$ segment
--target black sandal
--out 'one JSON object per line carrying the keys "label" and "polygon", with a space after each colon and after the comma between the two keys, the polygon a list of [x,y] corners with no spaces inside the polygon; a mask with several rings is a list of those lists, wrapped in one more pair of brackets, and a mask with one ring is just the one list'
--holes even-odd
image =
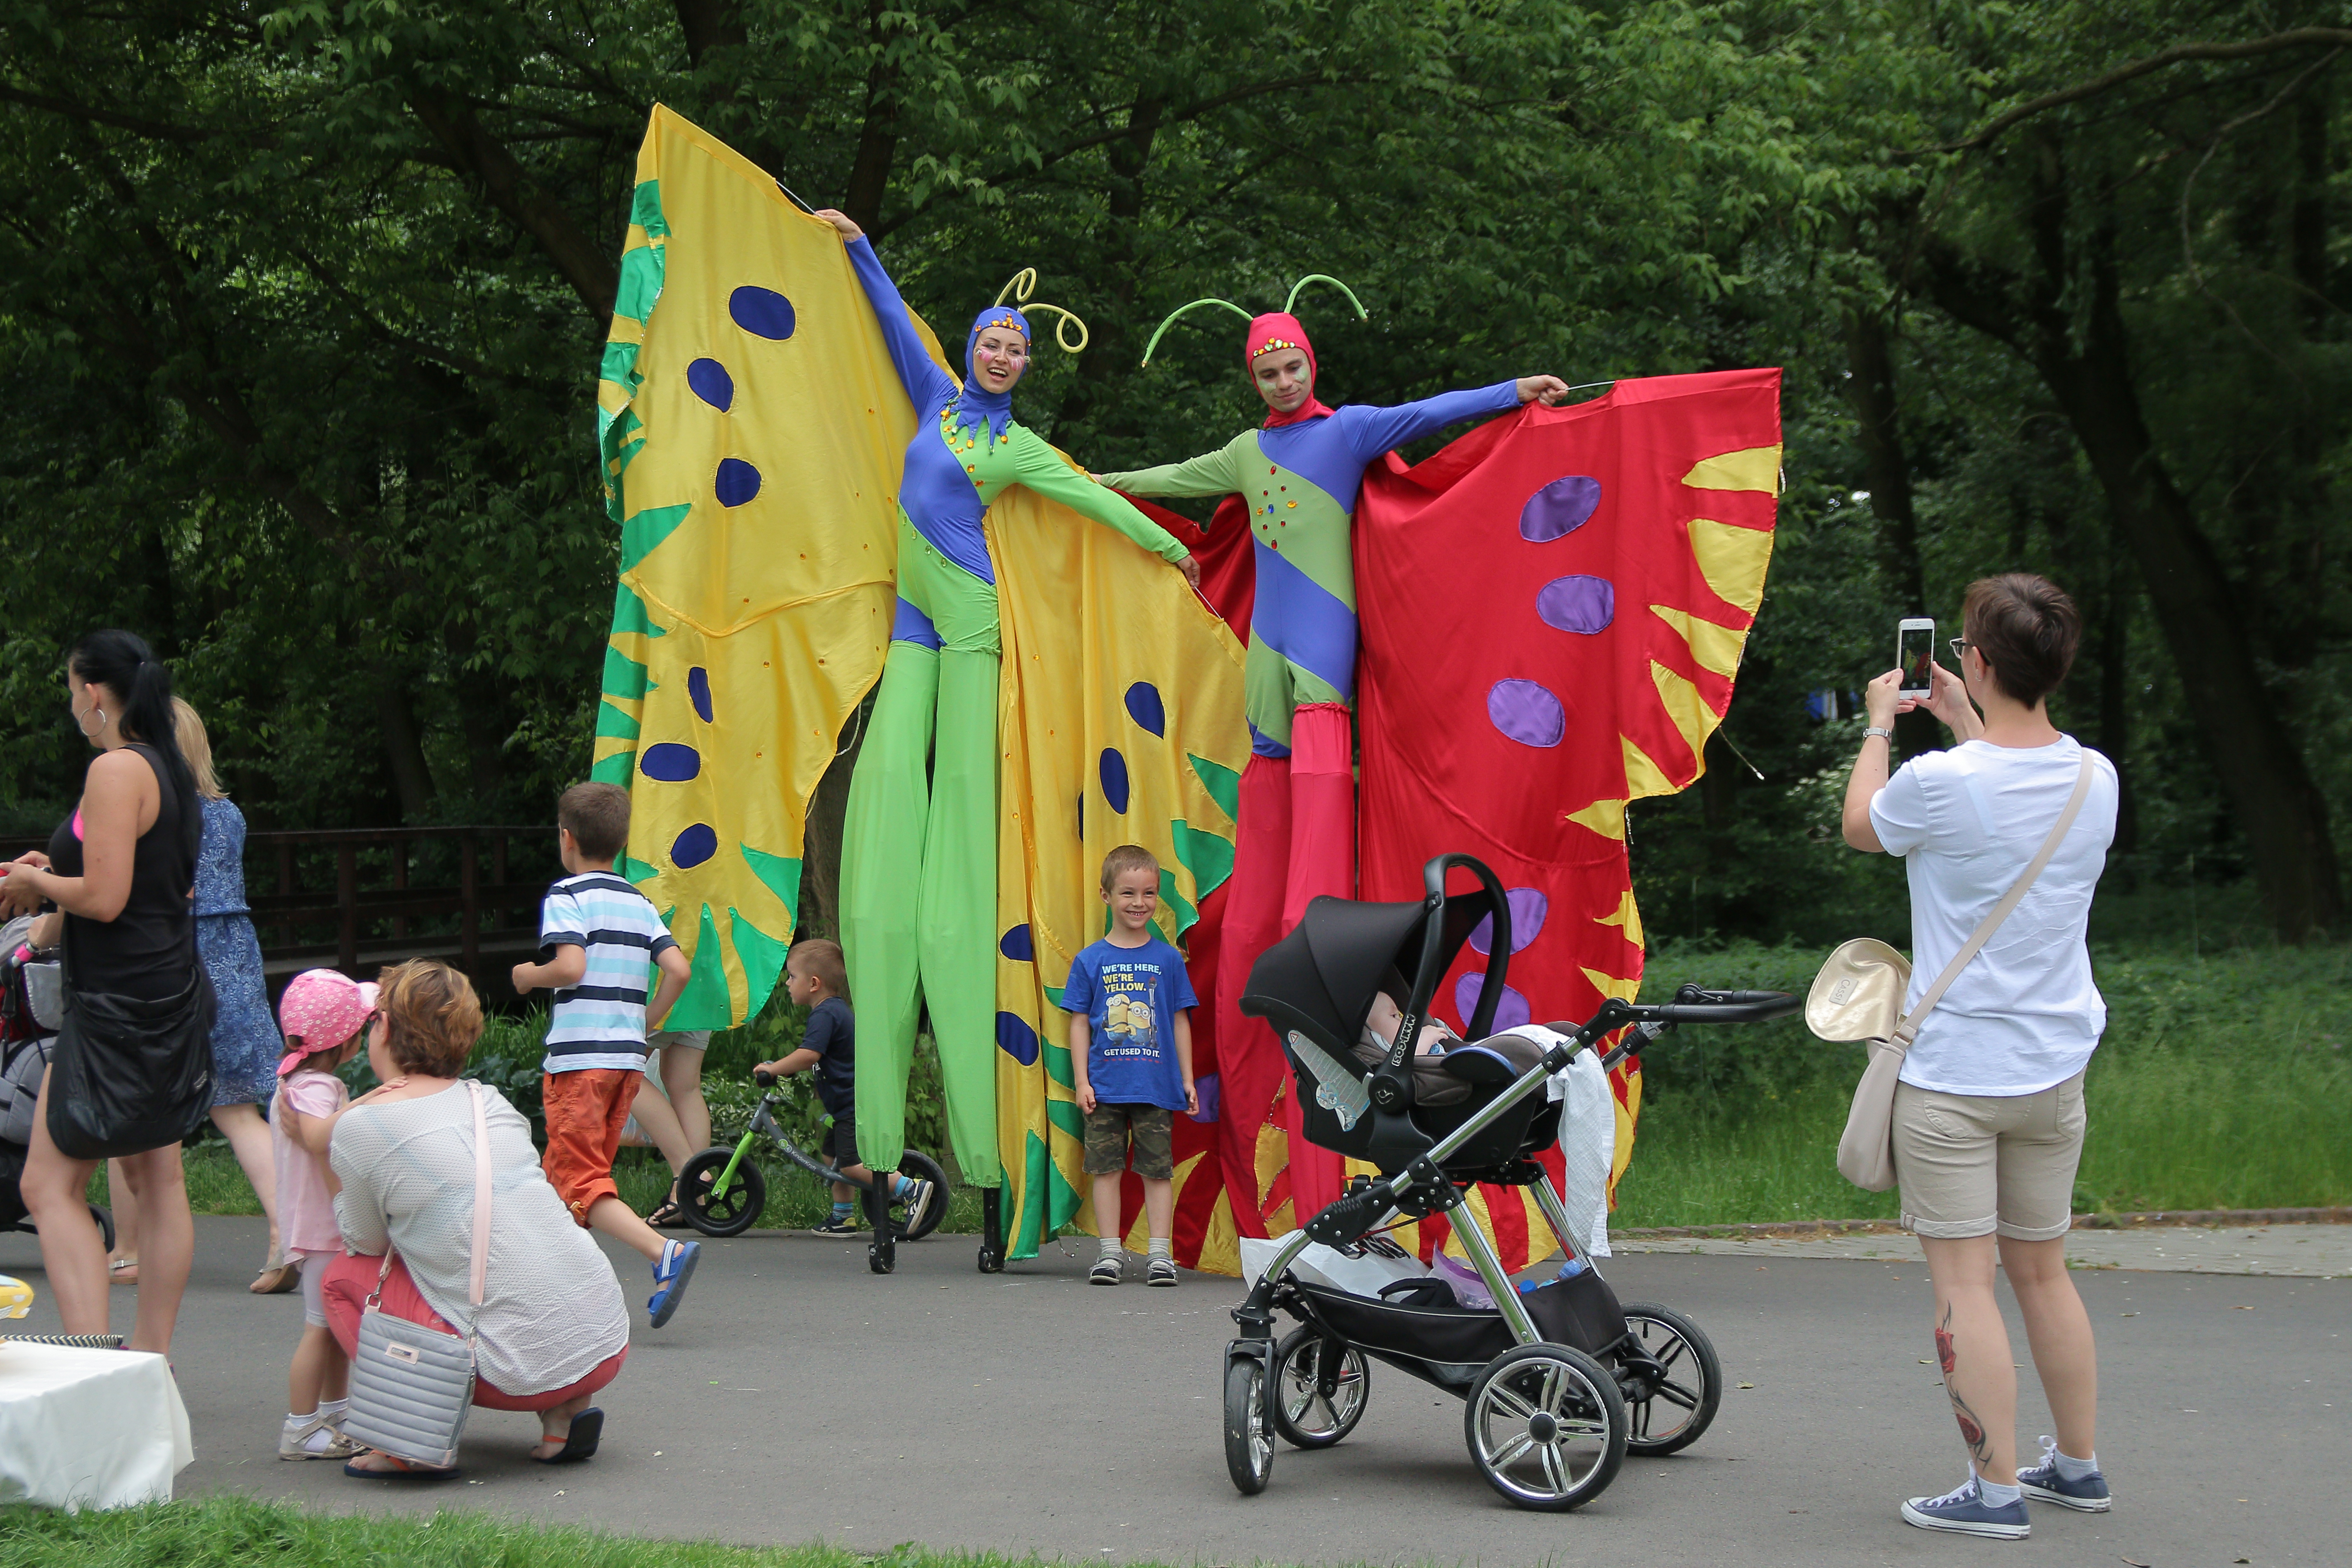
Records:
{"label": "black sandal", "polygon": [[543,1457],[535,1454],[530,1457],[536,1462],[550,1465],[574,1463],[588,1459],[595,1454],[600,1444],[604,1415],[601,1408],[592,1406],[580,1412],[572,1419],[562,1447],[557,1453]]}
{"label": "black sandal", "polygon": [[648,1226],[657,1229],[692,1229],[690,1220],[673,1196],[666,1199],[645,1217]]}

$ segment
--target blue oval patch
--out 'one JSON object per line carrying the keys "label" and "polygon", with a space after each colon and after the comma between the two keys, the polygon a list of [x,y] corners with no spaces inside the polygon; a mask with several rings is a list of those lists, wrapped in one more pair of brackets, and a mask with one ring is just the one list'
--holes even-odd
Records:
{"label": "blue oval patch", "polygon": [[730,409],[734,395],[733,382],[726,368],[717,360],[706,357],[694,360],[688,368],[687,379],[689,389],[701,400],[719,412],[725,413]]}
{"label": "blue oval patch", "polygon": [[714,828],[706,824],[698,823],[690,826],[678,834],[672,846],[671,859],[674,866],[680,869],[689,869],[708,861],[717,853],[718,840]]}
{"label": "blue oval patch", "polygon": [[1157,738],[1165,734],[1165,714],[1164,704],[1155,686],[1149,682],[1139,681],[1129,686],[1125,695],[1125,705],[1130,716],[1138,726]]}
{"label": "blue oval patch", "polygon": [[698,718],[705,723],[712,722],[713,709],[708,671],[704,667],[692,667],[688,672],[688,686],[689,699]]}
{"label": "blue oval patch", "polygon": [[1125,814],[1129,804],[1130,784],[1128,766],[1122,754],[1115,748],[1105,748],[1101,753],[1098,763],[1098,780],[1106,801],[1115,813]]}
{"label": "blue oval patch", "polygon": [[1030,963],[1034,961],[1034,950],[1031,927],[1025,923],[1012,928],[1003,934],[999,944],[1001,953],[1012,962]]}
{"label": "blue oval patch", "polygon": [[755,335],[773,341],[782,341],[791,337],[796,327],[796,313],[789,300],[781,293],[758,286],[742,286],[733,290],[729,299],[729,314],[738,326]]}
{"label": "blue oval patch", "polygon": [[719,461],[714,480],[714,492],[720,504],[730,508],[741,505],[752,500],[761,489],[761,476],[752,464],[739,458],[729,458]]}
{"label": "blue oval patch", "polygon": [[661,782],[683,783],[694,779],[699,773],[701,759],[696,748],[682,743],[664,742],[647,747],[640,755],[639,769],[649,778]]}
{"label": "blue oval patch", "polygon": [[1024,1067],[1034,1065],[1039,1054],[1039,1037],[1027,1023],[1016,1015],[1000,1011],[996,1016],[996,1040],[1000,1048]]}

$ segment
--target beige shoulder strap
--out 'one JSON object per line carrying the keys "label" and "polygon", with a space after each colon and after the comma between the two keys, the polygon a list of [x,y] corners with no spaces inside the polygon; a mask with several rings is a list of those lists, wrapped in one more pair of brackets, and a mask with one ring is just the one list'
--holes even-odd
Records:
{"label": "beige shoulder strap", "polygon": [[1906,1050],[1916,1036],[1919,1025],[1990,937],[2011,915],[2052,859],[2077,817],[2088,795],[2094,773],[2093,753],[2085,747],[2074,787],[2053,828],[2028,866],[1913,1009],[1897,1023],[1893,1037]]}
{"label": "beige shoulder strap", "polygon": [[485,1291],[492,1203],[492,1163],[488,1145],[483,1087],[478,1080],[465,1080],[471,1100],[476,1143],[476,1180],[468,1301],[478,1314]]}

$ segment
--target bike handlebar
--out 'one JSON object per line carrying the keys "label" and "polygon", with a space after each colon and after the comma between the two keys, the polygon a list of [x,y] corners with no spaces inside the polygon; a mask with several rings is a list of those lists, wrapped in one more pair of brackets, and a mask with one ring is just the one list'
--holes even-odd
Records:
{"label": "bike handlebar", "polygon": [[765,1089],[773,1088],[779,1080],[774,1073],[762,1070],[755,1070],[753,1076],[756,1086]]}

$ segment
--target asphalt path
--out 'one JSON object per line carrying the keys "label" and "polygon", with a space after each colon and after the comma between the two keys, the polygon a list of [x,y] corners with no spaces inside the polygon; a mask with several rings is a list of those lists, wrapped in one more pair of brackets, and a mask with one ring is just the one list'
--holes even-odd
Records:
{"label": "asphalt path", "polygon": [[[1517,1511],[1487,1489],[1465,1454],[1462,1405],[1383,1366],[1356,1436],[1320,1454],[1280,1449],[1267,1492],[1242,1499],[1225,1478],[1219,1431],[1221,1356],[1239,1282],[1188,1273],[1177,1290],[1087,1286],[1091,1244],[981,1276],[971,1237],[940,1237],[902,1247],[895,1277],[869,1275],[861,1245],[797,1235],[712,1243],[672,1324],[638,1331],[628,1365],[602,1400],[610,1415],[601,1455],[586,1465],[554,1469],[529,1462],[531,1416],[477,1410],[467,1436],[463,1479],[419,1485],[349,1480],[334,1466],[275,1458],[285,1366],[299,1331],[299,1297],[252,1298],[244,1289],[263,1244],[258,1220],[200,1217],[197,1266],[173,1352],[197,1446],[180,1496],[232,1489],[320,1509],[417,1511],[464,1506],[649,1536],[774,1543],[824,1539],[867,1552],[902,1542],[1076,1562],[1408,1563],[1870,1564],[1958,1562],[1986,1552],[2011,1563],[2343,1563],[2352,1532],[2352,1281],[2097,1269],[2076,1276],[2101,1338],[2102,1458],[2119,1500],[2104,1518],[2037,1507],[2032,1541],[2011,1544],[1930,1535],[1899,1522],[1899,1500],[1956,1484],[1965,1463],[1931,1357],[1924,1270],[1904,1261],[1674,1255],[1626,1256],[1608,1267],[1621,1297],[1675,1305],[1710,1331],[1731,1384],[1712,1431],[1682,1456],[1629,1462],[1606,1495],[1570,1516]],[[41,1289],[27,1333],[57,1329],[32,1237],[0,1235],[0,1268]],[[2029,1372],[2021,1372],[2022,1445],[2052,1426]],[[617,1267],[641,1313],[646,1269],[630,1254]],[[116,1327],[128,1327],[131,1290],[115,1291]]]}

